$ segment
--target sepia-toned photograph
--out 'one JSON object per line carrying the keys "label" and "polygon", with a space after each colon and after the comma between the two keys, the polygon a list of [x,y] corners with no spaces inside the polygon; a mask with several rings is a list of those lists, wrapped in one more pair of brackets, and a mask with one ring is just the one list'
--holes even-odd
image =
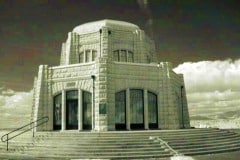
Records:
{"label": "sepia-toned photograph", "polygon": [[240,160],[240,1],[236,0],[83,0],[0,0],[0,151],[0,159],[7,160],[86,160],[92,159],[111,160],[115,159],[162,160]]}

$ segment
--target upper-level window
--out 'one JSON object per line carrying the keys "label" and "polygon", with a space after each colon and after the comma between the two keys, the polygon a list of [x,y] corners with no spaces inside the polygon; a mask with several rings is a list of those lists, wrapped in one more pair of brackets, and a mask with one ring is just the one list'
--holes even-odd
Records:
{"label": "upper-level window", "polygon": [[126,55],[128,55],[127,60],[128,58],[128,62],[133,62],[133,52],[129,51],[128,50],[128,54]]}
{"label": "upper-level window", "polygon": [[95,59],[97,56],[97,50],[93,50],[87,49],[89,50],[84,50],[84,51],[79,53],[79,63],[84,63],[88,62],[95,61]]}
{"label": "upper-level window", "polygon": [[83,63],[84,61],[84,52],[80,52],[79,55],[79,63]]}
{"label": "upper-level window", "polygon": [[120,50],[120,61],[123,62],[127,62],[127,51],[125,50]]}
{"label": "upper-level window", "polygon": [[120,49],[122,50],[117,50],[113,51],[113,57],[114,61],[127,62],[133,62],[134,58],[133,60],[133,52],[125,49]]}
{"label": "upper-level window", "polygon": [[92,61],[95,61],[95,59],[97,55],[97,51],[96,50],[92,50]]}
{"label": "upper-level window", "polygon": [[114,61],[119,61],[119,50],[115,50],[113,53],[114,59]]}
{"label": "upper-level window", "polygon": [[86,50],[85,53],[85,62],[90,62],[91,60],[91,51],[90,50]]}

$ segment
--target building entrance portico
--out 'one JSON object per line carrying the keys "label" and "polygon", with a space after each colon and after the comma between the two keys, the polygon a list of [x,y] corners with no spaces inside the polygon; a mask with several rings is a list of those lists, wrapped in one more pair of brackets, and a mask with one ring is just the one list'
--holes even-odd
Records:
{"label": "building entrance portico", "polygon": [[54,116],[53,114],[54,119],[53,128],[55,130],[91,130],[92,128],[92,95],[90,92],[79,90],[71,90],[69,91],[62,91],[62,93],[55,96],[54,95],[53,101],[54,99],[53,106],[53,110]]}

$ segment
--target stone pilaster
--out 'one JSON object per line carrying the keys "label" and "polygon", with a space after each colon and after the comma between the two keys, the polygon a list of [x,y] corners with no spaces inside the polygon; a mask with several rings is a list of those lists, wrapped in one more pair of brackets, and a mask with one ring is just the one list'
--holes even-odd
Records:
{"label": "stone pilaster", "polygon": [[62,43],[61,54],[60,61],[60,65],[65,65],[66,63],[66,43]]}
{"label": "stone pilaster", "polygon": [[78,91],[78,130],[81,131],[83,130],[83,120],[82,122],[83,118],[82,116],[83,114],[82,98],[82,91],[80,88]]}
{"label": "stone pilaster", "polygon": [[127,130],[131,130],[131,125],[130,127],[131,122],[131,118],[130,107],[130,90],[129,87],[126,91],[126,126]]}
{"label": "stone pilaster", "polygon": [[79,37],[75,32],[71,32],[70,37],[71,35],[70,48],[70,53],[69,58],[70,60],[70,64],[74,64],[78,63],[78,50],[79,46],[78,48],[79,44]]}
{"label": "stone pilaster", "polygon": [[144,89],[144,129],[149,129],[149,125],[148,114],[148,93],[147,89]]}
{"label": "stone pilaster", "polygon": [[107,131],[108,128],[107,119],[108,106],[107,101],[107,59],[105,58],[100,58],[99,61],[99,71],[98,80],[96,86],[97,88],[98,86],[98,106],[95,106],[95,114],[99,116],[96,116],[97,123],[96,130],[101,131]]}
{"label": "stone pilaster", "polygon": [[64,94],[66,94],[65,90],[62,90],[62,120],[61,129],[62,131],[66,130],[66,95]]}
{"label": "stone pilaster", "polygon": [[47,127],[46,130],[53,130],[53,103],[52,88],[52,81],[50,81],[50,80],[52,76],[52,68],[51,70],[48,66],[47,71],[48,71],[47,74],[48,74],[47,83],[46,90],[47,88],[46,93],[47,99],[46,106],[48,111],[47,115],[49,118],[49,120],[47,124],[46,122]]}

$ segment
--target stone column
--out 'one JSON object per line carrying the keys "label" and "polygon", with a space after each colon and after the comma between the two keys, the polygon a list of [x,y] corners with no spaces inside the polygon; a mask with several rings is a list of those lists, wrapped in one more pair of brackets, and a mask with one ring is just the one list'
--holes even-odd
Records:
{"label": "stone column", "polygon": [[82,91],[80,88],[78,91],[78,130],[81,131],[83,130],[83,126],[82,128],[83,125],[82,120],[83,111],[82,106]]}
{"label": "stone column", "polygon": [[129,87],[126,91],[126,128],[127,130],[131,130],[130,123],[131,118],[130,107],[130,90]]}
{"label": "stone column", "polygon": [[62,122],[61,129],[62,131],[66,130],[66,99],[65,90],[62,90]]}
{"label": "stone column", "polygon": [[148,120],[148,93],[147,89],[144,89],[144,129],[149,129]]}

